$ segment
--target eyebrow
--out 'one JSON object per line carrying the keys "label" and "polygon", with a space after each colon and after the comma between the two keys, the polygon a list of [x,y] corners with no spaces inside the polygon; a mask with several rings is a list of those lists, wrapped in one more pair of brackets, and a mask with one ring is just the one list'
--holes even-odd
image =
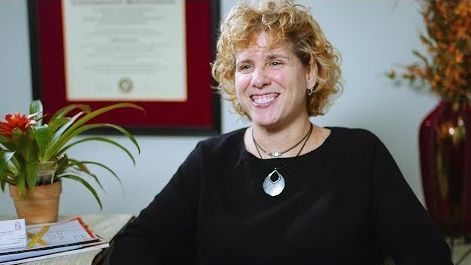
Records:
{"label": "eyebrow", "polygon": [[237,61],[237,58],[236,60],[236,64],[235,62],[236,65],[248,63],[253,61],[249,58],[247,58],[240,61]]}
{"label": "eyebrow", "polygon": [[[274,54],[270,54],[267,56],[266,56],[265,60],[267,60],[267,61],[279,58],[281,58],[289,60],[291,56],[287,56],[275,53]],[[250,62],[254,61],[250,58],[246,58],[238,62],[236,57],[236,65]]]}
{"label": "eyebrow", "polygon": [[291,56],[287,56],[279,54],[278,54],[274,53],[276,54],[271,54],[267,56],[267,60],[271,60],[279,58],[281,58],[289,60]]}

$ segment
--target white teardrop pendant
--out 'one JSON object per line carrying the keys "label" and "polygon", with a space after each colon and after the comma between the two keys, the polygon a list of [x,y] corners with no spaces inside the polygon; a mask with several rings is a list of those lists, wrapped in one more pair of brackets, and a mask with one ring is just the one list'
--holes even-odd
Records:
{"label": "white teardrop pendant", "polygon": [[283,190],[285,186],[285,181],[283,176],[275,169],[269,174],[267,176],[264,180],[263,185],[263,189],[265,193],[271,196],[276,196],[280,194]]}

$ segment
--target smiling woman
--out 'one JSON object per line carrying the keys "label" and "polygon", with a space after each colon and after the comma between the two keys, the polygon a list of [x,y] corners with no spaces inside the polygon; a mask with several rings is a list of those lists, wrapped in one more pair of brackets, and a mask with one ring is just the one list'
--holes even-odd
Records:
{"label": "smiling woman", "polygon": [[313,264],[333,265],[352,264],[372,265],[380,264],[390,255],[397,265],[427,264],[446,265],[451,264],[449,248],[435,230],[423,208],[408,185],[387,149],[375,135],[365,130],[334,127],[324,128],[310,123],[310,117],[323,114],[331,96],[340,90],[338,56],[307,8],[285,0],[262,0],[258,5],[243,2],[233,7],[222,24],[212,71],[219,88],[232,103],[236,111],[251,120],[251,126],[200,142],[180,167],[166,187],[156,196],[154,200],[118,238],[111,259],[113,264]]}
{"label": "smiling woman", "polygon": [[326,38],[317,22],[312,17],[307,9],[303,8],[294,9],[288,8],[276,10],[275,0],[271,4],[265,3],[273,8],[266,8],[262,14],[261,10],[252,8],[252,6],[243,4],[234,6],[231,13],[226,19],[226,23],[221,25],[221,34],[217,44],[218,50],[217,57],[213,65],[213,75],[219,83],[219,87],[233,104],[235,109],[241,114],[247,116],[236,97],[234,77],[237,67],[234,63],[237,51],[256,44],[257,39],[255,35],[262,33],[268,34],[267,49],[282,45],[286,45],[291,51],[291,55],[295,55],[307,69],[311,65],[315,68],[317,77],[316,86],[308,89],[316,89],[316,94],[312,93],[308,99],[308,114],[313,116],[323,114],[331,96],[341,91],[341,85],[338,81],[340,76],[339,60],[340,56]]}

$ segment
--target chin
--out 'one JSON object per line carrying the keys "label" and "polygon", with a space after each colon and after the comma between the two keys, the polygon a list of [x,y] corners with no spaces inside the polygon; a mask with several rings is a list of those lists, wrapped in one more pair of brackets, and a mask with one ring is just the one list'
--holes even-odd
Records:
{"label": "chin", "polygon": [[252,123],[257,126],[262,127],[267,127],[265,128],[273,127],[277,125],[277,121],[272,119],[252,119]]}
{"label": "chin", "polygon": [[265,108],[263,109],[256,109],[250,112],[250,116],[253,122],[257,121],[257,123],[272,123],[277,121],[279,116],[278,111],[274,109],[270,108]]}

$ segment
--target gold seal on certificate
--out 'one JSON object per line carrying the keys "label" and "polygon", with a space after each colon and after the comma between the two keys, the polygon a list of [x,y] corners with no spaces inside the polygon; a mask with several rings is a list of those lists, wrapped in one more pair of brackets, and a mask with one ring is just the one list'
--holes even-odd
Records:
{"label": "gold seal on certificate", "polygon": [[118,85],[119,91],[120,91],[127,94],[128,93],[133,89],[133,82],[130,78],[124,77],[118,81]]}

